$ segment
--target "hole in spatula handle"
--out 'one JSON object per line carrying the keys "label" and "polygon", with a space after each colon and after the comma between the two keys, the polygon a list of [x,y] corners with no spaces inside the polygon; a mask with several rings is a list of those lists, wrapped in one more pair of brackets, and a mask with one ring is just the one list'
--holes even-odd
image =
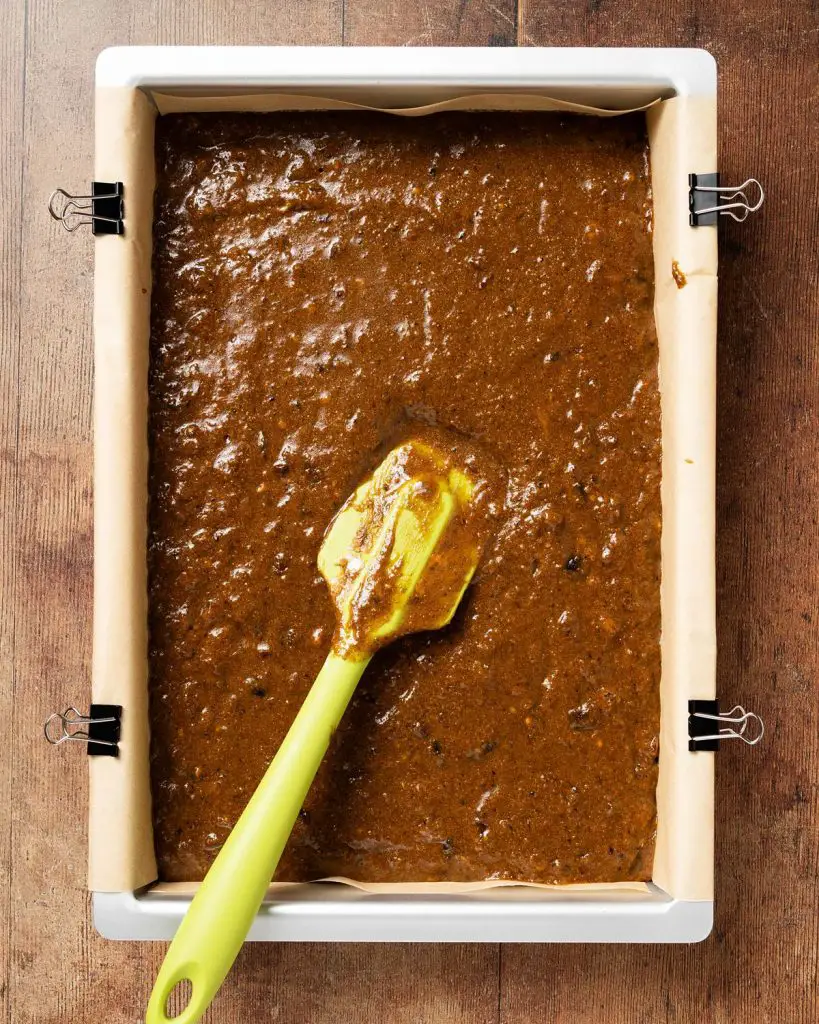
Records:
{"label": "hole in spatula handle", "polygon": [[168,995],[166,1000],[165,1009],[166,1018],[171,1021],[181,1017],[191,1001],[193,993],[193,987],[192,982],[188,979],[183,979],[178,981]]}

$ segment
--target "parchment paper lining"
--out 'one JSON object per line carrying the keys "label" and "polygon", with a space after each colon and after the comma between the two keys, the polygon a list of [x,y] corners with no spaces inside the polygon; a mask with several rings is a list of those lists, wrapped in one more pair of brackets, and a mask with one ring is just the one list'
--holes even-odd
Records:
{"label": "parchment paper lining", "polygon": [[[94,331],[95,335],[95,523],[93,701],[123,704],[120,757],[90,759],[89,888],[98,891],[134,891],[156,881],[150,799],[147,664],[146,526],[147,520],[147,369],[150,311],[154,120],[157,112],[300,109],[384,109],[322,96],[270,93],[203,95],[201,89],[148,94],[131,88],[100,88],[96,94],[96,180],[124,181],[126,234],[95,239]],[[715,360],[717,247],[714,229],[690,229],[687,214],[687,174],[716,168],[716,107],[714,98],[682,96],[653,102],[647,110],[654,200],[655,314],[660,350],[663,450],[661,757],[657,793],[658,825],[653,884],[677,899],[713,899],[713,757],[687,750],[687,700],[715,695],[714,573]],[[598,109],[528,92],[462,95],[423,107],[391,108],[399,116],[421,116],[443,109],[562,110],[610,117],[626,111],[604,108],[618,102],[601,86]],[[332,879],[371,893],[443,895],[525,885],[512,882],[365,884],[346,879]],[[642,882],[559,886],[524,886],[567,897],[589,894],[641,899],[651,890]],[[197,883],[152,884],[153,892],[193,893]],[[684,272],[688,284],[679,290],[671,273],[673,259]],[[276,883],[270,893],[293,891],[294,884]]]}

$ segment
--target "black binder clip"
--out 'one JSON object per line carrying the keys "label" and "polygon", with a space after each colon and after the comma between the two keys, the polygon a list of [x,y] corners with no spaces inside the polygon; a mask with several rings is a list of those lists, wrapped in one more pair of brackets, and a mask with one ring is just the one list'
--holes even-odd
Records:
{"label": "black binder clip", "polygon": [[[757,744],[764,736],[764,723],[759,716],[737,705],[728,712],[720,714],[718,700],[696,699],[688,701],[689,717],[688,730],[690,751],[717,751],[721,740],[738,739],[751,746]],[[747,731],[750,722],[755,723],[756,727],[750,735]]]}
{"label": "black binder clip", "polygon": [[[760,183],[752,177],[739,186],[721,186],[719,172],[702,174],[689,174],[689,219],[691,226],[717,225],[719,216],[729,216],[740,223],[747,218],[748,214],[759,209],[764,201],[764,192]],[[745,193],[752,188],[759,191],[757,198],[752,202]]]}
{"label": "black binder clip", "polygon": [[60,713],[52,714],[44,724],[45,739],[54,746],[67,742],[77,742],[86,743],[87,754],[117,757],[120,736],[122,707],[118,705],[90,704],[89,715],[84,715],[73,706]]}
{"label": "black binder clip", "polygon": [[50,197],[48,206],[49,212],[54,219],[60,221],[66,230],[73,231],[85,224],[90,224],[94,235],[105,234],[123,235],[124,231],[123,182],[103,182],[93,181],[91,194],[79,196],[71,194],[60,188],[56,189]]}

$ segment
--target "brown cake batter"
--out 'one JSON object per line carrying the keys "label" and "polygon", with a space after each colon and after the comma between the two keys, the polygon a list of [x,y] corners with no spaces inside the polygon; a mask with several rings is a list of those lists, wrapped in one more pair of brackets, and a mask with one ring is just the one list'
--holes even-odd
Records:
{"label": "brown cake batter", "polygon": [[182,115],[159,118],[150,385],[150,672],[154,822],[160,876],[169,881],[201,878],[275,752],[329,648],[334,614],[315,560],[326,524],[392,441],[424,423],[462,435],[501,467],[504,485],[488,550],[451,626],[382,650],[366,673],[305,805],[276,877],[289,881],[343,875],[367,881],[512,879],[562,882],[650,878],[654,836],[660,660],[660,440],[648,160],[643,117],[598,119],[539,114],[451,114],[417,119],[338,113],[260,115]]}

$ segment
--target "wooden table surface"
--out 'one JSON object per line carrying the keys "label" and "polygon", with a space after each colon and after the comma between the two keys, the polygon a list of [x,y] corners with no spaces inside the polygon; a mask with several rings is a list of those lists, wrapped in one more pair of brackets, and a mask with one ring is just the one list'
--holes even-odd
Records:
{"label": "wooden table surface", "polygon": [[817,7],[810,0],[383,0],[0,0],[0,290],[0,449],[0,664],[0,908],[0,1012],[6,1024],[139,1022],[164,946],[104,942],[92,931],[85,883],[87,770],[80,750],[47,748],[40,731],[47,712],[89,699],[91,591],[92,240],[85,231],[71,236],[47,218],[46,201],[55,185],[81,189],[92,173],[92,70],[97,51],[112,44],[666,45],[707,47],[717,58],[720,74],[720,168],[730,183],[754,174],[767,186],[765,208],[746,223],[721,228],[718,510],[719,694],[727,707],[739,701],[763,715],[768,733],[759,748],[725,745],[717,759],[717,903],[715,931],[705,943],[691,947],[472,945],[257,945],[246,948],[208,1018],[214,1022],[293,1022],[297,1024],[397,1024],[741,1022],[791,1024],[816,1020],[819,718],[817,714],[817,415],[819,394],[817,280]]}

